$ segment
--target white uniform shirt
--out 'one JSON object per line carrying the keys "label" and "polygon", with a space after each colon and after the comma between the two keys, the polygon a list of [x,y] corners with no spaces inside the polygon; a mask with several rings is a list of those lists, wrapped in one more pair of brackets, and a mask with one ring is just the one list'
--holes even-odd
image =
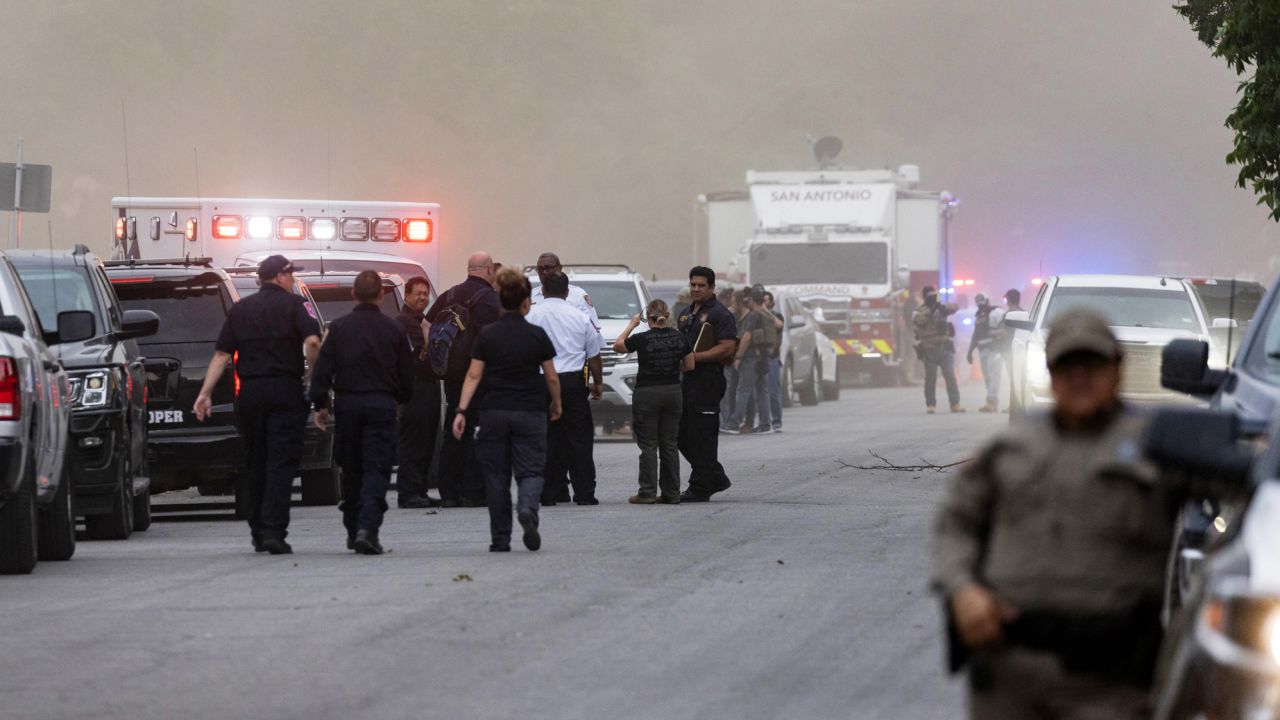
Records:
{"label": "white uniform shirt", "polygon": [[597,357],[601,350],[600,334],[583,313],[564,300],[557,298],[544,298],[531,308],[526,317],[527,321],[543,329],[550,338],[556,351],[554,362],[556,373],[567,373],[580,372],[589,358]]}
{"label": "white uniform shirt", "polygon": [[[568,304],[577,309],[585,315],[599,335],[600,327],[598,315],[587,294],[581,287],[570,284],[567,300]],[[543,289],[540,284],[532,289],[531,301],[534,305],[544,301]]]}

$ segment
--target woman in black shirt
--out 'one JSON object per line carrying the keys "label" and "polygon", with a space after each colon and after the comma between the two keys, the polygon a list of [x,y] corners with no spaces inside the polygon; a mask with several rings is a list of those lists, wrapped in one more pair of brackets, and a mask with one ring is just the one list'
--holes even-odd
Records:
{"label": "woman in black shirt", "polygon": [[512,528],[511,479],[514,470],[517,485],[517,517],[523,529],[523,542],[531,552],[542,546],[539,531],[539,501],[543,488],[548,416],[552,422],[561,415],[559,380],[552,361],[556,351],[544,330],[525,321],[530,305],[531,286],[527,278],[514,268],[503,268],[496,276],[503,315],[481,331],[472,348],[472,357],[451,429],[459,440],[466,429],[465,413],[482,381],[484,390],[479,401],[479,416],[476,453],[485,476],[491,529],[490,552],[509,552]]}
{"label": "woman in black shirt", "polygon": [[[652,300],[645,310],[650,330],[636,335],[629,334],[641,323],[641,315],[636,315],[614,343],[613,348],[618,353],[637,352],[639,365],[632,405],[633,417],[633,433],[640,449],[639,492],[628,500],[633,504],[680,503],[680,482],[678,440],[682,403],[680,366],[683,358],[692,351],[684,334],[669,326],[670,312],[664,300]],[[662,492],[658,498],[659,484]]]}

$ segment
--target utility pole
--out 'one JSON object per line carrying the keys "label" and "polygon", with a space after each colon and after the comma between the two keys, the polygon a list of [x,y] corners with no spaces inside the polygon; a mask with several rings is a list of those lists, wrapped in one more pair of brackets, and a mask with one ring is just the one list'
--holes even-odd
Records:
{"label": "utility pole", "polygon": [[9,236],[12,240],[14,249],[20,247],[21,222],[20,217],[23,166],[23,138],[18,138],[17,146],[13,209],[10,220],[10,231]]}

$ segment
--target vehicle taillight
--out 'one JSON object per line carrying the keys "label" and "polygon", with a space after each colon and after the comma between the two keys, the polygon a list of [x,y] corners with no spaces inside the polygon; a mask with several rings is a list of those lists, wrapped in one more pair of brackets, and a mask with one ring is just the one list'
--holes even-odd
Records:
{"label": "vehicle taillight", "polygon": [[278,222],[277,234],[282,239],[295,240],[300,240],[304,238],[306,229],[306,219],[303,217],[279,217]]}
{"label": "vehicle taillight", "polygon": [[115,239],[118,241],[124,241],[126,234],[126,221],[124,217],[118,217],[115,222]]}
{"label": "vehicle taillight", "polygon": [[256,239],[267,239],[271,237],[272,227],[272,221],[270,217],[262,216],[254,216],[247,219],[247,233],[249,238]]}
{"label": "vehicle taillight", "polygon": [[224,239],[240,239],[242,232],[242,217],[235,215],[215,215],[212,220],[213,234],[215,238]]}
{"label": "vehicle taillight", "polygon": [[232,364],[234,384],[234,392],[236,397],[239,396],[241,382],[238,373],[237,367],[238,359],[238,351],[233,353]]}
{"label": "vehicle taillight", "polygon": [[400,237],[401,224],[399,220],[394,218],[375,218],[372,222],[372,236],[375,241],[394,242],[398,241]]}
{"label": "vehicle taillight", "polygon": [[405,236],[405,241],[420,242],[430,242],[432,239],[433,223],[431,219],[409,219],[404,222]]}
{"label": "vehicle taillight", "polygon": [[369,221],[365,218],[347,217],[341,219],[340,233],[341,239],[345,241],[364,241],[368,239],[369,229]]}
{"label": "vehicle taillight", "polygon": [[184,235],[186,240],[193,243],[197,238],[197,220],[194,218],[187,218]]}
{"label": "vehicle taillight", "polygon": [[21,416],[21,398],[16,361],[11,357],[0,357],[0,420],[19,420]]}
{"label": "vehicle taillight", "polygon": [[321,218],[310,218],[310,236],[312,240],[332,240],[336,234],[336,222],[334,218],[321,217]]}

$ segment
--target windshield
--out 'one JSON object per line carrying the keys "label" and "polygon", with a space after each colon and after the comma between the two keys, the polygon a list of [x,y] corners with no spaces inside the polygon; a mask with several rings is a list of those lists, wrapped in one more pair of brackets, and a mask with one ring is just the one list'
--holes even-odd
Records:
{"label": "windshield", "polygon": [[1229,281],[1220,281],[1214,284],[1192,284],[1192,288],[1203,305],[1209,322],[1216,318],[1236,319],[1242,327],[1251,321],[1262,301],[1265,290],[1260,283],[1249,281],[1235,283],[1233,292],[1233,283]]}
{"label": "windshield", "polygon": [[1137,327],[1182,330],[1198,333],[1202,331],[1189,296],[1176,284],[1172,290],[1157,290],[1107,287],[1057,287],[1052,294],[1043,326],[1048,326],[1058,314],[1074,309],[1082,308],[1092,310],[1106,317],[1109,325],[1123,327]]}
{"label": "windshield", "polygon": [[84,268],[53,268],[46,266],[19,266],[17,268],[21,279],[36,310],[43,328],[57,328],[57,313],[72,310],[87,310],[95,315],[95,328],[99,325],[97,320],[98,312],[89,285],[89,278]]}
{"label": "windshield", "polygon": [[[391,275],[398,275],[405,281],[417,276],[426,277],[426,273],[421,265],[409,261],[401,262],[378,260],[335,259],[326,257],[323,261],[323,270],[327,272],[358,272],[366,270],[370,270]],[[317,258],[304,258],[296,261],[309,273],[321,271],[321,261]],[[435,285],[431,285],[433,294]]]}
{"label": "windshield", "polygon": [[[340,286],[318,287],[314,285],[309,285],[309,290],[319,309],[321,315],[327,323],[346,315],[355,307],[356,303],[352,296],[351,286]],[[395,317],[399,310],[396,295],[393,289],[384,288],[384,292],[378,303],[382,313],[390,317]]]}
{"label": "windshield", "polygon": [[889,275],[888,244],[881,242],[830,242],[826,243],[792,243],[754,246],[751,251],[749,269],[752,282],[766,285],[807,284],[851,284],[870,285],[887,283]]}
{"label": "windshield", "polygon": [[600,319],[629,319],[643,310],[642,301],[632,280],[620,281],[581,281],[573,280],[572,283],[579,286],[587,293]]}
{"label": "windshield", "polygon": [[223,325],[230,304],[218,283],[207,284],[203,283],[186,284],[166,283],[144,284],[121,283],[114,285],[122,307],[125,311],[135,309],[154,311],[159,316],[160,324],[156,335],[139,339],[139,345],[199,342],[214,342]]}

